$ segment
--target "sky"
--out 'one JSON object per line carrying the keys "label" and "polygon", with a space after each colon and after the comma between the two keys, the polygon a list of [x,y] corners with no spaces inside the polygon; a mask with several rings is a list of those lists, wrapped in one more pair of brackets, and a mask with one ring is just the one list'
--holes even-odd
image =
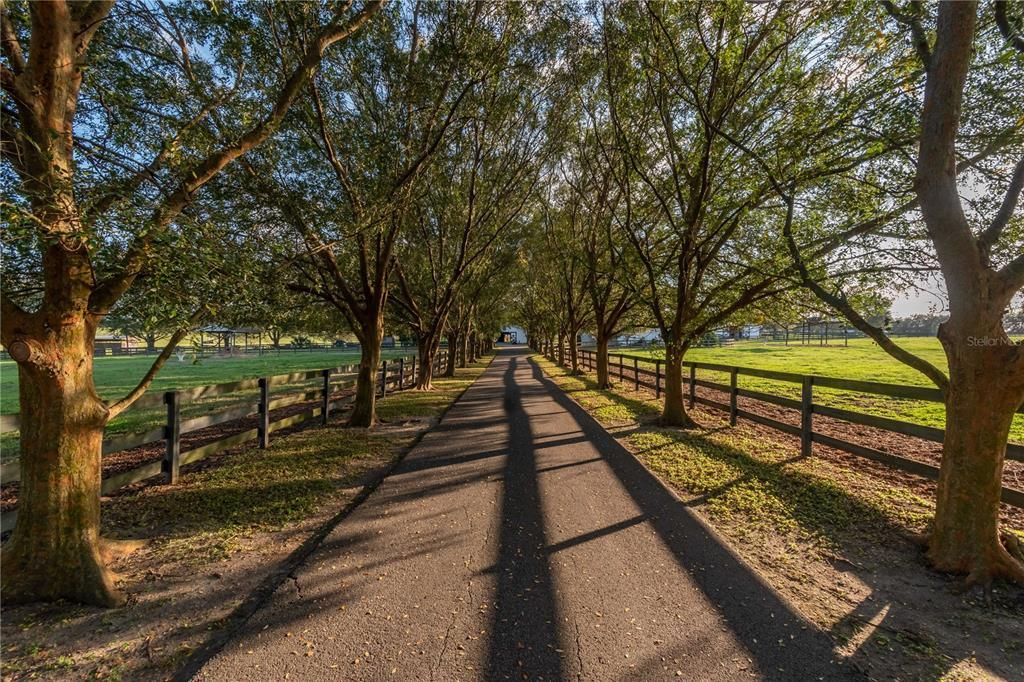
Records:
{"label": "sky", "polygon": [[901,318],[916,314],[941,313],[947,308],[947,303],[944,290],[933,287],[928,290],[914,290],[908,291],[894,298],[891,308],[892,317]]}

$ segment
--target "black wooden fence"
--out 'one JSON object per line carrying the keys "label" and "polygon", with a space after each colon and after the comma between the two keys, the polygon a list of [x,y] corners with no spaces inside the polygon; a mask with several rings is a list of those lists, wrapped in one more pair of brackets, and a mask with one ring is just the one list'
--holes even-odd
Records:
{"label": "black wooden fence", "polygon": [[[851,423],[940,443],[945,435],[941,429],[816,403],[814,393],[816,387],[896,398],[944,403],[942,392],[934,388],[808,375],[710,363],[684,362],[684,385],[687,390],[689,405],[701,404],[728,413],[730,424],[735,425],[738,418],[744,418],[800,438],[802,456],[809,456],[815,443],[869,459],[899,470],[936,480],[940,469],[933,465],[834,437],[814,430],[814,416],[819,415]],[[637,390],[644,388],[654,391],[656,397],[661,398],[664,385],[663,361],[620,354],[609,354],[609,374]],[[739,387],[738,376],[747,376],[796,384],[801,387],[801,399],[797,399]],[[739,407],[739,397],[800,411],[800,427]],[[1024,491],[1002,486],[1002,502],[1024,509]],[[597,355],[595,351],[579,350],[580,368],[596,372]],[[1007,459],[1024,462],[1024,445],[1011,443],[1007,447]],[[730,379],[726,384],[698,377],[698,370],[728,374]],[[727,401],[714,400],[697,394],[697,386],[724,394]],[[557,363],[555,353],[548,356]],[[1024,405],[1017,413],[1024,414]]]}
{"label": "black wooden fence", "polygon": [[[354,396],[350,394],[335,398],[335,392],[354,387],[359,365],[345,366],[300,372],[144,395],[128,409],[134,410],[166,406],[166,421],[162,426],[142,432],[120,435],[103,440],[103,455],[165,441],[165,450],[162,459],[151,461],[129,470],[110,475],[102,480],[101,494],[108,495],[123,487],[159,476],[168,484],[178,483],[180,467],[199,461],[224,450],[254,440],[263,448],[269,446],[271,432],[319,417],[321,425],[327,425],[330,412],[352,402]],[[377,378],[379,395],[383,397],[392,392],[414,386],[417,366],[416,355],[382,361]],[[243,430],[184,452],[181,451],[181,436],[197,430],[246,418],[257,414],[257,428]],[[259,401],[247,400],[199,417],[182,420],[181,405],[211,397],[226,395],[259,389]],[[318,400],[318,405],[272,422],[270,418],[272,410]],[[0,465],[0,485],[20,480],[20,466],[17,461]],[[272,387],[312,381],[317,383],[293,392],[271,395]],[[0,433],[19,429],[19,415],[1,415]],[[15,526],[17,513],[15,509],[0,515],[0,532],[6,532]],[[435,363],[433,375],[443,374],[447,367],[447,354],[442,353]]]}

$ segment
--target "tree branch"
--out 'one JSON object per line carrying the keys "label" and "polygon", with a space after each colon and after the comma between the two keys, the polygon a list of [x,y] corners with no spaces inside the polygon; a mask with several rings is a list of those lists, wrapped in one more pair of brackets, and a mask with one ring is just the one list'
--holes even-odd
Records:
{"label": "tree branch", "polygon": [[1016,164],[1010,183],[999,210],[991,223],[979,238],[979,244],[985,253],[997,242],[1015,210],[1024,185],[1024,156]]}
{"label": "tree branch", "polygon": [[122,413],[142,396],[146,392],[159,371],[170,357],[178,344],[203,317],[206,313],[206,309],[202,308],[189,318],[188,323],[173,333],[165,346],[163,350],[133,390],[119,400],[107,403],[108,413],[107,418],[108,422]]}
{"label": "tree branch", "polygon": [[18,75],[23,72],[26,64],[21,46],[15,34],[7,4],[5,2],[0,10],[0,43],[2,47],[3,54],[8,58],[14,76]]}
{"label": "tree branch", "polygon": [[1008,3],[1004,0],[996,0],[995,4],[995,17],[998,28],[1004,37],[1013,47],[1019,51],[1024,52],[1024,34],[1018,22],[1010,18],[1007,13],[1007,7]]}
{"label": "tree branch", "polygon": [[784,196],[787,206],[787,213],[783,228],[783,232],[788,248],[796,266],[802,284],[809,289],[821,300],[842,314],[858,329],[870,337],[888,354],[899,361],[919,371],[927,377],[944,393],[949,388],[949,380],[941,370],[922,358],[913,354],[894,343],[881,328],[871,325],[849,302],[843,292],[836,294],[829,292],[811,276],[801,255],[792,230],[794,199],[791,193]]}
{"label": "tree branch", "polygon": [[914,46],[925,70],[929,70],[931,65],[931,51],[926,33],[921,23],[921,18],[923,7],[921,2],[914,0],[911,4],[913,14],[901,13],[892,0],[883,0],[882,4],[886,11],[894,20],[910,29]]}
{"label": "tree branch", "polygon": [[270,113],[246,132],[236,141],[223,147],[195,166],[178,187],[154,212],[152,219],[154,228],[135,240],[125,256],[121,271],[99,284],[90,297],[90,309],[102,312],[108,310],[130,286],[145,264],[153,238],[166,230],[191,200],[192,194],[206,184],[230,163],[249,152],[267,139],[279,127],[292,104],[299,95],[319,65],[327,48],[353,34],[378,12],[383,4],[382,0],[370,0],[359,13],[343,24],[333,22],[322,30],[279,92]]}

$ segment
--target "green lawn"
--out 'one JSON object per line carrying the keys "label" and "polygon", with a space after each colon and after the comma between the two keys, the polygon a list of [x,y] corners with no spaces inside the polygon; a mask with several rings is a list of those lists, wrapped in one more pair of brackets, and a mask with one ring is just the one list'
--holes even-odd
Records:
{"label": "green lawn", "polygon": [[[195,365],[189,358],[182,363],[172,356],[154,381],[149,391],[157,392],[333,367],[359,363],[359,353],[350,351],[329,351],[301,352],[284,351],[278,353],[234,358],[207,358]],[[100,396],[106,399],[116,398],[130,391],[150,367],[154,357],[98,357],[95,362],[95,380]],[[159,407],[130,409],[111,422],[106,429],[107,436],[141,432],[157,427],[165,421],[165,408]],[[258,390],[253,389],[184,403],[181,408],[182,419],[200,416],[245,402],[258,401]],[[14,361],[2,361],[0,365],[0,413],[18,413],[18,376]],[[19,445],[19,432],[10,432],[0,435],[0,460],[7,461],[17,457]],[[281,395],[307,389],[319,388],[321,382],[319,378],[307,382],[299,382],[274,386],[271,394]],[[384,359],[413,354],[414,348],[383,351]]]}
{"label": "green lawn", "polygon": [[[797,373],[901,384],[930,386],[929,380],[917,371],[893,359],[869,339],[851,339],[848,346],[788,345],[755,341],[745,341],[726,346],[691,349],[684,358],[688,361],[714,363]],[[945,356],[938,339],[928,337],[896,339],[899,345],[929,361],[944,370],[946,366]],[[624,349],[622,354],[664,358],[662,349],[648,351]]]}
{"label": "green lawn", "polygon": [[[847,346],[791,345],[746,341],[726,346],[694,349],[687,353],[685,360],[813,375],[908,385],[931,386],[929,380],[917,371],[899,362],[881,350],[870,339],[852,339]],[[940,428],[945,425],[944,408],[942,404],[820,388],[815,387],[815,402]],[[896,341],[903,347],[926,359],[944,371],[946,367],[945,355],[938,340],[934,338],[901,338]],[[800,385],[741,375],[738,379],[738,387],[794,398],[800,397]],[[622,349],[621,354],[647,359],[664,357],[662,349],[648,350]],[[1024,443],[1024,415],[1017,415],[1011,434],[1011,440]],[[729,376],[724,373],[698,370],[697,378],[728,384]],[[620,352],[612,349],[613,356]]]}
{"label": "green lawn", "polygon": [[[151,391],[164,391],[240,380],[359,363],[359,351],[322,351],[308,352],[283,350],[279,353],[233,358],[207,358],[195,365],[188,357],[183,363],[172,357],[154,380]],[[152,364],[155,356],[136,356],[132,357],[102,357],[95,360],[95,383],[102,398],[109,399],[119,397],[132,389]],[[15,362],[0,360],[0,414],[18,413],[18,374]],[[384,351],[383,358],[415,354],[415,349]]]}

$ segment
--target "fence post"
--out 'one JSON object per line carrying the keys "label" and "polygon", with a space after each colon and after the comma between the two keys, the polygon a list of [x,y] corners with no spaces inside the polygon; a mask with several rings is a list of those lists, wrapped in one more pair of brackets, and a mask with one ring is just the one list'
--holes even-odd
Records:
{"label": "fence post", "polygon": [[810,456],[812,448],[812,431],[813,427],[812,414],[813,392],[813,378],[810,376],[804,376],[802,384],[801,413],[801,457],[806,457]]}
{"label": "fence post", "polygon": [[737,422],[738,411],[737,402],[738,391],[737,386],[737,380],[738,368],[734,367],[730,369],[730,405],[729,420],[730,426],[735,426]]}
{"label": "fence post", "polygon": [[404,380],[405,376],[404,371],[404,356],[399,359],[398,386],[398,390],[404,390]]}
{"label": "fence post", "polygon": [[259,421],[258,432],[259,448],[266,449],[269,444],[269,383],[268,379],[264,377],[259,379],[260,398],[259,409]]}
{"label": "fence post", "polygon": [[412,358],[411,369],[411,373],[414,385],[415,385],[418,380],[416,365],[417,361],[417,356],[413,354]]}
{"label": "fence post", "polygon": [[661,395],[661,361],[656,359],[655,364],[656,371],[655,372],[655,383],[656,399],[660,399]]}
{"label": "fence post", "polygon": [[322,371],[323,381],[322,401],[321,412],[322,410],[321,419],[322,425],[326,426],[328,423],[330,407],[330,381],[331,369],[325,369]]}
{"label": "fence post", "polygon": [[696,367],[692,363],[690,366],[689,381],[689,408],[694,408],[696,401],[695,379]]}
{"label": "fence post", "polygon": [[161,468],[166,478],[166,483],[172,485],[177,484],[179,476],[180,460],[180,406],[179,393],[175,391],[169,391],[164,393],[164,400],[167,406],[167,422],[165,428],[166,449]]}
{"label": "fence post", "polygon": [[382,359],[381,370],[381,398],[386,397],[387,391],[387,361]]}
{"label": "fence post", "polygon": [[638,365],[638,359],[634,355],[633,362],[635,391],[639,391],[640,387],[640,383]]}

